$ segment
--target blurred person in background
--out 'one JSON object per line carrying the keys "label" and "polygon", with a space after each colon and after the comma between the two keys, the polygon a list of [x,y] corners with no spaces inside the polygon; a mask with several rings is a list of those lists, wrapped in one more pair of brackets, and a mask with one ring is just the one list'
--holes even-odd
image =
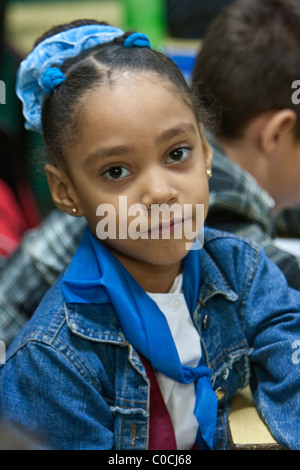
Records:
{"label": "blurred person in background", "polygon": [[216,138],[210,138],[213,154],[212,177],[210,181],[210,207],[206,225],[238,234],[253,240],[262,246],[268,255],[281,269],[292,287],[300,290],[300,258],[278,247],[274,238],[278,236],[278,221],[280,216],[281,230],[288,234],[288,222],[296,236],[298,209],[290,209],[296,207],[300,191],[300,108],[292,102],[292,83],[300,77],[299,49],[300,45],[300,17],[299,2],[295,0],[238,0],[225,8],[210,26],[199,53],[194,70],[193,81],[194,91],[202,98],[207,109],[214,108],[219,118],[216,128]]}

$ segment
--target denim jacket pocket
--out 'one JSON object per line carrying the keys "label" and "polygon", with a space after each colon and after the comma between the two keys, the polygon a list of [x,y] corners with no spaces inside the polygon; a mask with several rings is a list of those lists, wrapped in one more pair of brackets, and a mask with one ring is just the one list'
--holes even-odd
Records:
{"label": "denim jacket pocket", "polygon": [[244,388],[249,383],[250,375],[250,358],[252,350],[249,346],[246,336],[239,318],[236,311],[236,297],[229,298],[219,294],[214,296],[205,305],[200,303],[198,309],[195,313],[202,345],[203,353],[205,354],[207,364],[211,371],[212,377],[212,384],[217,396],[220,406],[230,400],[238,388]]}
{"label": "denim jacket pocket", "polygon": [[114,438],[115,440],[114,445],[115,449],[132,450],[146,450],[148,442],[148,420],[149,416],[145,409],[136,407],[132,408],[114,406],[110,408],[114,418]]}
{"label": "denim jacket pocket", "polygon": [[251,348],[246,347],[234,350],[229,353],[221,367],[214,371],[212,378],[213,387],[218,398],[219,406],[231,400],[237,389],[246,387],[249,383],[250,375],[250,357],[252,350]]}

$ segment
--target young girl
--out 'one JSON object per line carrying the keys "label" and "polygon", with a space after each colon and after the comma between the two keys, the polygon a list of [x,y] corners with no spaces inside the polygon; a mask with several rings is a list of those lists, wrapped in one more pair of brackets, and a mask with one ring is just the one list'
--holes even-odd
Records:
{"label": "young girl", "polygon": [[[274,436],[283,447],[299,449],[299,366],[296,359],[300,328],[300,293],[289,289],[282,274],[256,246],[234,236],[207,229],[203,248],[196,235],[200,230],[197,208],[204,206],[204,217],[207,211],[211,153],[202,132],[203,115],[178,69],[167,57],[151,49],[148,37],[137,33],[125,34],[120,29],[87,20],[60,27],[45,35],[21,65],[18,78],[18,93],[23,102],[27,128],[42,131],[52,162],[45,168],[55,204],[66,213],[87,218],[88,226],[72,262],[47,294],[32,318],[18,336],[9,350],[0,374],[1,418],[5,425],[10,424],[38,436],[45,449],[229,449],[230,441],[227,419],[231,399],[238,388],[251,384],[258,409]],[[158,222],[153,222],[153,209],[161,208]]]}

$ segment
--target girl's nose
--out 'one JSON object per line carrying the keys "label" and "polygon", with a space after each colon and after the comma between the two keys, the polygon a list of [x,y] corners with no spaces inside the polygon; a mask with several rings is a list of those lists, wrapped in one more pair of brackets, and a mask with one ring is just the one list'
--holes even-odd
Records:
{"label": "girl's nose", "polygon": [[141,203],[148,207],[149,207],[153,204],[171,204],[177,201],[178,197],[178,192],[173,183],[171,178],[167,176],[164,171],[156,171],[149,174],[145,177],[142,183],[142,198]]}

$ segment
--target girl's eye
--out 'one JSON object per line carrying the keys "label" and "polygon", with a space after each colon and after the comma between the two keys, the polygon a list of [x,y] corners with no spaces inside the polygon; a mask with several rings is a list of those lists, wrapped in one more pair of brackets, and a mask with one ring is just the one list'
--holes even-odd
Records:
{"label": "girl's eye", "polygon": [[170,154],[169,154],[167,159],[168,163],[181,162],[181,161],[186,159],[189,156],[191,149],[186,147],[182,147],[174,149]]}
{"label": "girl's eye", "polygon": [[120,166],[116,166],[107,170],[104,174],[107,178],[115,180],[121,179],[129,175],[131,173],[125,168]]}

